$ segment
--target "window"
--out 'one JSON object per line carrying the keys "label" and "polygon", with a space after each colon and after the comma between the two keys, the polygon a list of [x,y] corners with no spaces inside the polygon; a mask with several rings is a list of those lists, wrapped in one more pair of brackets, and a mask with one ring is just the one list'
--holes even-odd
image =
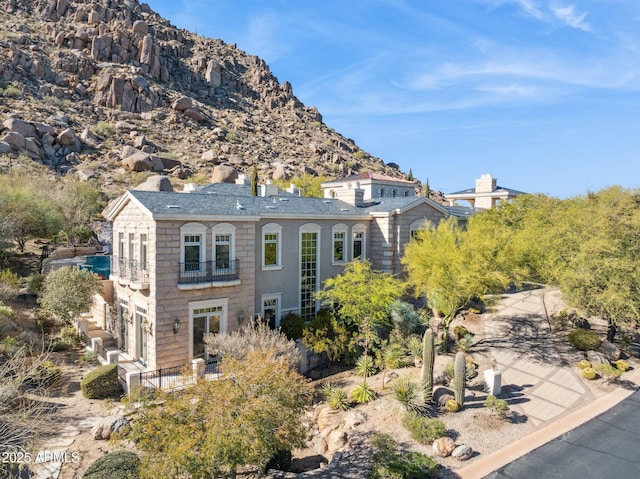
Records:
{"label": "window", "polygon": [[332,230],[333,245],[332,252],[332,263],[343,263],[347,261],[346,246],[347,233],[348,229],[346,225],[342,224],[334,226]]}
{"label": "window", "polygon": [[206,272],[206,227],[197,223],[189,223],[180,227],[181,235],[181,255],[180,262],[182,263],[181,272]]}
{"label": "window", "polygon": [[379,190],[379,197],[384,197],[386,194],[386,188],[382,187]]}
{"label": "window", "polygon": [[148,271],[148,239],[147,234],[140,234],[140,267],[142,271]]}
{"label": "window", "polygon": [[124,232],[119,232],[118,235],[118,254],[119,258],[124,258],[125,254],[125,245]]}
{"label": "window", "polygon": [[189,303],[190,317],[190,346],[192,358],[202,358],[206,361],[213,359],[216,355],[216,351],[207,352],[204,342],[205,333],[215,334],[226,331],[227,311],[228,301],[226,298],[217,300],[201,301]]}
{"label": "window", "polygon": [[362,225],[354,225],[352,232],[352,257],[353,259],[365,257],[365,236],[366,228]]}
{"label": "window", "polygon": [[213,254],[215,263],[214,270],[227,270],[232,268],[232,262],[234,259],[234,243],[235,227],[228,224],[218,224],[213,229],[214,243],[213,247],[214,249]]}
{"label": "window", "polygon": [[282,226],[275,224],[267,224],[262,227],[262,233],[263,253],[262,257],[263,263],[263,268],[268,269],[276,269],[281,266],[281,240]]}
{"label": "window", "polygon": [[430,229],[433,225],[429,220],[423,218],[415,221],[410,224],[409,229],[410,236],[410,240],[412,240],[417,236],[419,232],[426,229]]}
{"label": "window", "polygon": [[318,287],[318,280],[319,274],[318,267],[319,263],[318,250],[320,231],[320,227],[312,224],[310,225],[304,225],[300,230],[300,313],[304,320],[308,320],[314,318],[316,313],[316,305],[314,295]]}
{"label": "window", "polygon": [[125,352],[128,352],[128,326],[127,322],[129,321],[129,304],[127,300],[120,298],[118,305],[117,312],[118,327],[119,333],[118,337],[119,343],[119,349]]}
{"label": "window", "polygon": [[392,193],[392,197],[398,197],[398,190],[397,188],[393,188]]}
{"label": "window", "polygon": [[267,323],[271,329],[277,329],[280,325],[280,311],[281,293],[276,294],[266,295],[262,295],[262,317]]}
{"label": "window", "polygon": [[410,190],[406,189],[405,191],[404,189],[403,195],[406,197],[412,196],[410,194]]}

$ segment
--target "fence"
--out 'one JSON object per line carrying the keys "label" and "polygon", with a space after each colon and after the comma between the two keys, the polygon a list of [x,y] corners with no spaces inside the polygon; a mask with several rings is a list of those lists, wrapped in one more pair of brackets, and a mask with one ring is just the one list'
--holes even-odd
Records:
{"label": "fence", "polygon": [[[139,373],[139,383],[142,388],[155,390],[156,389],[173,390],[185,388],[196,383],[198,372],[194,371],[189,365],[167,368],[163,368],[152,371],[147,371]],[[209,380],[217,378],[218,372],[218,360],[215,358],[205,363],[203,373],[205,378]]]}

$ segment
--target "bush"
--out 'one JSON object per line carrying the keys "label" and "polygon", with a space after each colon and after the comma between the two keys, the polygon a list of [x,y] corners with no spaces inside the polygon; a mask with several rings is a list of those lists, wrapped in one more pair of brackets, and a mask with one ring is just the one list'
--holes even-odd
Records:
{"label": "bush", "polygon": [[495,395],[488,395],[484,402],[484,406],[490,409],[501,419],[505,419],[509,410],[508,404],[506,400],[502,399],[498,399]]}
{"label": "bush", "polygon": [[622,372],[621,370],[607,363],[601,363],[597,364],[593,364],[591,368],[602,376],[605,376],[611,378],[617,378],[621,376]]}
{"label": "bush", "polygon": [[0,343],[0,354],[8,356],[13,356],[22,346],[21,342],[15,338],[11,336],[6,336]]}
{"label": "bush", "polygon": [[441,420],[428,418],[420,415],[414,412],[407,412],[402,419],[402,424],[410,433],[413,439],[423,444],[431,444],[437,439],[444,436],[446,431],[445,425]]}
{"label": "bush", "polygon": [[30,294],[39,294],[43,287],[45,278],[45,275],[41,274],[35,274],[27,277],[27,289]]}
{"label": "bush", "polygon": [[457,339],[461,339],[470,334],[466,327],[462,325],[458,325],[453,328],[453,331],[454,335]]}
{"label": "bush", "polygon": [[327,403],[334,409],[345,411],[350,407],[350,405],[347,392],[343,389],[339,388],[332,388],[326,396]]}
{"label": "bush", "polygon": [[568,333],[568,340],[571,345],[577,349],[583,351],[594,350],[599,347],[601,341],[600,340],[597,333],[595,331],[577,328],[573,330]]}
{"label": "bush", "polygon": [[82,359],[82,361],[85,362],[93,363],[97,363],[98,359],[98,356],[96,351],[92,350],[88,350],[83,354]]}
{"label": "bush", "polygon": [[118,377],[117,364],[108,364],[97,368],[89,372],[82,380],[80,385],[83,395],[90,399],[98,399],[112,397],[118,397],[123,392]]}
{"label": "bush", "polygon": [[396,380],[393,384],[393,391],[396,399],[409,411],[417,411],[422,405],[420,398],[420,389],[419,384],[408,377],[404,376]]}
{"label": "bush", "polygon": [[391,369],[396,369],[404,367],[406,364],[404,359],[405,359],[406,352],[400,343],[391,343],[385,347],[382,353],[383,363],[384,361],[385,366]]}
{"label": "bush", "polygon": [[59,386],[61,382],[62,375],[61,368],[50,361],[44,361],[35,368],[29,378],[29,382],[35,387],[52,388]]}
{"label": "bush", "polygon": [[372,357],[367,355],[363,355],[356,361],[356,374],[362,377],[367,377],[372,375],[376,372],[374,365]]}
{"label": "bush", "polygon": [[374,390],[368,384],[364,383],[359,383],[350,394],[353,400],[360,404],[368,403],[376,398],[376,394]]}
{"label": "bush", "polygon": [[140,460],[135,453],[128,451],[116,451],[105,455],[97,460],[88,467],[82,477],[84,479],[138,479],[140,476]]}
{"label": "bush", "polygon": [[49,344],[49,351],[66,351],[73,348],[77,347],[81,344],[82,340],[75,327],[71,325],[67,325],[62,328],[58,334]]}
{"label": "bush", "polygon": [[0,300],[6,300],[15,298],[18,294],[21,286],[21,280],[19,276],[11,270],[7,269],[0,271]]}
{"label": "bush", "polygon": [[371,440],[371,444],[376,450],[373,456],[372,466],[368,477],[371,479],[436,479],[439,475],[440,469],[440,465],[427,455],[420,453],[410,452],[400,454],[397,450],[397,443],[392,437],[386,434],[375,434]]}
{"label": "bush", "polygon": [[94,133],[99,136],[105,138],[109,137],[115,134],[115,126],[107,122],[99,121],[93,129]]}
{"label": "bush", "polygon": [[294,313],[290,313],[280,320],[280,329],[285,336],[290,340],[296,340],[302,338],[304,325],[305,324],[304,320],[301,316]]}

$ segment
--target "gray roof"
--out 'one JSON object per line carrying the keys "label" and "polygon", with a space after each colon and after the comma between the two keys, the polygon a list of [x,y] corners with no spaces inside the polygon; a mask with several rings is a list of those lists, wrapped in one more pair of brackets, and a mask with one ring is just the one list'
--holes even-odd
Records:
{"label": "gray roof", "polygon": [[[502,193],[506,193],[510,196],[514,196],[527,194],[527,193],[512,189],[499,186],[497,186],[495,190],[492,191],[488,194]],[[447,193],[445,196],[454,195],[475,195],[476,191],[475,187],[451,193]],[[478,193],[482,195],[487,193]]]}
{"label": "gray roof", "polygon": [[244,188],[236,185],[229,185],[239,189],[233,194],[227,193],[235,190],[224,187],[218,189],[193,192],[189,193],[153,192],[130,190],[129,194],[149,210],[154,217],[167,215],[194,216],[200,217],[209,216],[260,217],[295,216],[317,217],[322,216],[335,217],[366,216],[367,212],[336,199],[324,199],[294,196],[290,195],[282,195],[266,197],[255,197],[246,194]]}

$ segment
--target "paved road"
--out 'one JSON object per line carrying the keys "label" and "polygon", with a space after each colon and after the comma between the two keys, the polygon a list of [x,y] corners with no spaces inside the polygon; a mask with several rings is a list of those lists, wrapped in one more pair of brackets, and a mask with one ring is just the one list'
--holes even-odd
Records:
{"label": "paved road", "polygon": [[626,399],[608,411],[509,464],[486,476],[487,479],[610,479],[640,479],[640,391],[636,391]]}

